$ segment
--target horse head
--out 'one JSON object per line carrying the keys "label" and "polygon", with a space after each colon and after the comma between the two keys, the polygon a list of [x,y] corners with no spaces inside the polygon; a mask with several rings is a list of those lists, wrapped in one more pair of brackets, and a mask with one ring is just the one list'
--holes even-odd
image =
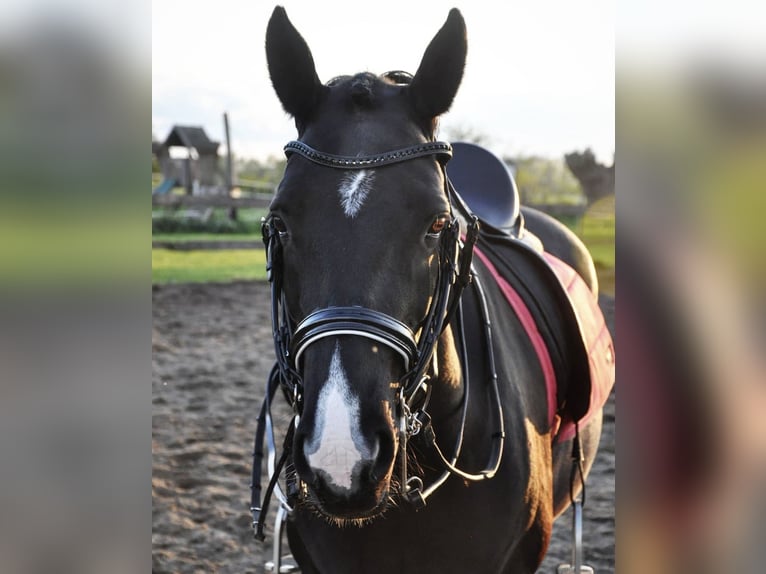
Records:
{"label": "horse head", "polygon": [[[340,76],[323,85],[317,76],[311,51],[280,6],[276,8],[267,27],[266,50],[271,81],[284,109],[295,119],[299,141],[292,144],[284,175],[270,208],[268,223],[279,243],[281,284],[289,331],[294,335],[290,352],[301,385],[300,412],[292,449],[295,470],[309,492],[308,498],[324,516],[340,521],[369,518],[383,512],[389,500],[400,441],[397,426],[404,375],[413,370],[423,330],[437,294],[446,232],[454,226],[438,146],[434,143],[437,117],[449,109],[462,78],[466,54],[465,23],[455,9],[430,43],[414,76],[398,72],[378,76],[368,73]],[[349,158],[373,158],[366,167],[345,170],[341,164]],[[411,149],[411,160],[387,162],[387,152]]]}

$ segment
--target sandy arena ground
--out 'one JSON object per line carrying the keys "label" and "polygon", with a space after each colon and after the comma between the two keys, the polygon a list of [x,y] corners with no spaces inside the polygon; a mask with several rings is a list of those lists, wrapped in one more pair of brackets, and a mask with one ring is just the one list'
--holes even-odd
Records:
{"label": "sandy arena ground", "polygon": [[[204,573],[239,574],[263,572],[263,547],[252,539],[248,507],[252,441],[265,380],[274,360],[270,328],[268,284],[259,282],[226,283],[153,287],[153,453],[153,573]],[[613,394],[606,408],[600,452],[589,477],[584,533],[586,560],[600,574],[614,573],[614,479],[615,417]],[[556,565],[569,559],[570,514],[566,512],[556,524],[552,544],[540,572],[555,574]],[[603,296],[601,303],[613,332],[613,300]]]}

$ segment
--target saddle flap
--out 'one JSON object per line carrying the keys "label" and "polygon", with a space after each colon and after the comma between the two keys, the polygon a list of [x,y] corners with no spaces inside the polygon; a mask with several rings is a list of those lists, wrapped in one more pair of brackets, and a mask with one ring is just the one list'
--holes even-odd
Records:
{"label": "saddle flap", "polygon": [[[558,440],[566,440],[575,436],[574,421],[585,424],[595,411],[605,404],[615,380],[615,362],[613,342],[602,312],[595,297],[586,284],[573,268],[546,251],[543,256],[557,276],[563,290],[566,294],[581,334],[578,361],[587,362],[589,373],[589,388],[575,381],[567,393],[568,399],[564,409],[562,425],[559,431]],[[586,404],[582,404],[581,395],[590,399]],[[576,399],[568,395],[578,395]],[[567,407],[572,399],[571,407]]]}
{"label": "saddle flap", "polygon": [[575,421],[582,425],[606,403],[615,379],[614,350],[611,337],[596,298],[576,271],[550,253],[539,254],[522,242],[508,237],[482,234],[481,248],[476,253],[488,267],[517,316],[527,315],[534,325],[526,331],[538,333],[544,344],[535,347],[546,377],[549,402],[549,419],[553,426],[556,413],[562,420],[556,436],[558,441],[570,439],[575,435]]}

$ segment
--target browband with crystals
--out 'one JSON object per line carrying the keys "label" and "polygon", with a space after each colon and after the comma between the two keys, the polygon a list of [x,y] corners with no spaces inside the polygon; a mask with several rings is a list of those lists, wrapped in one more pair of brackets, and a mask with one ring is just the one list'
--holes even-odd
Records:
{"label": "browband with crystals", "polygon": [[429,142],[378,154],[365,156],[348,156],[336,155],[318,151],[302,142],[293,140],[287,143],[283,149],[288,158],[292,153],[297,153],[313,162],[323,166],[344,169],[360,169],[383,166],[429,155],[436,155],[441,163],[445,164],[452,156],[452,146],[446,142]]}

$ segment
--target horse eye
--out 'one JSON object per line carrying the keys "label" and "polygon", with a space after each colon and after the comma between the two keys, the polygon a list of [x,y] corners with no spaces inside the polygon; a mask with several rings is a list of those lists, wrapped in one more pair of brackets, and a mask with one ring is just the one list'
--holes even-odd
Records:
{"label": "horse eye", "polygon": [[271,223],[275,230],[281,235],[287,234],[287,229],[286,225],[282,219],[276,216],[275,215],[272,219]]}
{"label": "horse eye", "polygon": [[438,216],[433,222],[429,230],[429,235],[437,235],[443,231],[447,224],[448,220],[448,216]]}

